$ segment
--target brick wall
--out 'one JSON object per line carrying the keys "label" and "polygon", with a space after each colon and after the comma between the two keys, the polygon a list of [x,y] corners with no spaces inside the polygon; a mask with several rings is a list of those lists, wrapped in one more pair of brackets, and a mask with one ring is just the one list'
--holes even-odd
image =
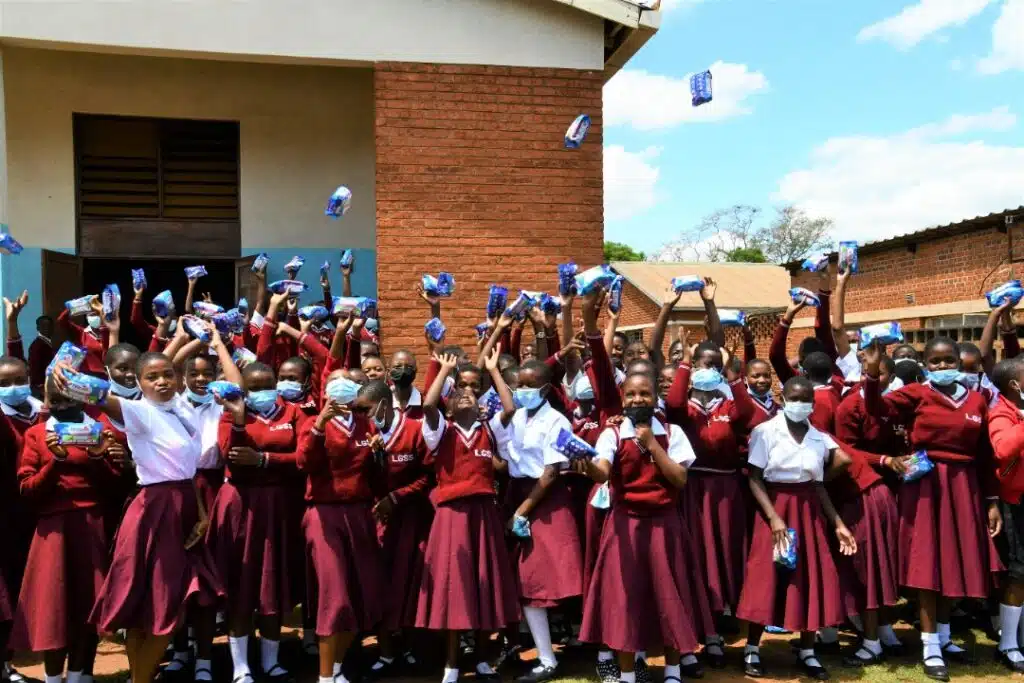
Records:
{"label": "brick wall", "polygon": [[[455,298],[447,302],[443,313],[450,343],[475,344],[473,326],[483,320],[489,284],[499,282],[512,289],[555,290],[558,264],[573,259],[583,267],[600,263],[603,257],[602,86],[601,72],[552,69],[385,63],[376,65],[374,81],[375,111],[378,294],[385,348],[413,347],[419,354],[425,353],[422,328],[429,312],[412,291],[423,272],[452,271],[457,281]],[[579,113],[588,113],[594,122],[585,144],[578,151],[563,148],[564,131]]]}

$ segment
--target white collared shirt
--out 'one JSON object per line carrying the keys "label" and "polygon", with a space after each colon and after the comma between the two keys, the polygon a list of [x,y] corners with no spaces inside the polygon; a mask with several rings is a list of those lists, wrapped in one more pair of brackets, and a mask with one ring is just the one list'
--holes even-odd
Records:
{"label": "white collared shirt", "polygon": [[33,421],[36,417],[43,406],[43,402],[32,396],[28,396],[26,401],[30,407],[30,411],[27,415],[21,413],[15,408],[4,403],[0,402],[0,410],[5,415],[28,421]]}
{"label": "white collared shirt", "polygon": [[135,401],[120,401],[128,443],[135,464],[139,482],[143,486],[165,482],[190,480],[194,478],[202,450],[195,412],[184,398],[177,396],[165,405],[155,404],[146,399]]}
{"label": "white collared shirt", "polygon": [[[412,387],[409,399],[406,405],[406,410],[413,407],[422,406],[422,396],[420,391],[416,387]],[[394,400],[394,405],[397,411],[399,405],[399,401],[394,389],[392,389]]]}
{"label": "white collared shirt", "polygon": [[771,482],[784,483],[823,482],[825,463],[829,455],[837,446],[830,436],[810,425],[802,442],[797,443],[790,432],[783,412],[755,427],[750,436],[749,464],[764,469],[764,480]]}
{"label": "white collared shirt", "polygon": [[222,466],[221,457],[218,444],[218,437],[219,427],[224,411],[223,406],[212,401],[206,404],[192,405],[195,416],[194,423],[200,435],[201,447],[201,455],[197,465],[197,469],[216,469]]}
{"label": "white collared shirt", "polygon": [[567,418],[546,402],[531,417],[528,410],[524,408],[517,409],[507,427],[502,424],[502,412],[496,413],[491,420],[490,425],[499,446],[499,454],[509,462],[509,475],[514,478],[528,478],[539,479],[547,465],[557,465],[568,463],[568,459],[554,448],[559,431],[564,429],[571,433],[573,428]]}
{"label": "white collared shirt", "polygon": [[[449,426],[448,421],[441,416],[438,420],[438,425],[436,429],[431,429],[429,425],[429,421],[424,418],[421,422],[421,433],[429,451],[435,451],[439,446],[446,431]],[[457,433],[462,435],[464,441],[469,442],[473,437],[478,429],[483,428],[481,422],[474,422],[468,431],[456,423],[452,422],[449,427],[456,430]]]}
{"label": "white collared shirt", "polygon": [[[665,426],[655,417],[651,426],[652,433],[656,436],[668,435],[668,445],[667,454],[672,461],[688,467],[695,461],[696,456],[688,439],[683,431],[678,425],[670,424],[667,433]],[[620,440],[635,439],[635,430],[631,421],[627,417],[619,427],[617,437],[614,429],[605,429],[599,437],[595,447],[597,451],[597,458],[606,460],[613,464]]]}
{"label": "white collared shirt", "polygon": [[844,378],[847,382],[859,382],[861,379],[861,363],[857,356],[857,350],[855,346],[851,346],[850,350],[846,355],[839,358],[834,363],[843,374]]}

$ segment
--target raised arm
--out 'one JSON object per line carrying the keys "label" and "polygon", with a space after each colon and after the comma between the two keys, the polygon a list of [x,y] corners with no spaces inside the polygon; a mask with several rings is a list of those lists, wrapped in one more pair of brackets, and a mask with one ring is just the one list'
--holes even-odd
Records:
{"label": "raised arm", "polygon": [[849,270],[838,274],[832,313],[832,334],[838,357],[844,357],[850,352],[850,344],[845,332],[845,300],[848,284],[852,274]]}
{"label": "raised arm", "polygon": [[787,310],[778,323],[769,351],[769,361],[779,381],[783,384],[796,374],[790,366],[786,350],[788,336],[791,325],[797,313],[807,305],[802,303],[791,303]]}
{"label": "raised arm", "polygon": [[865,356],[864,365],[864,381],[863,385],[865,412],[869,415],[875,417],[885,417],[897,420],[905,424],[913,415],[917,408],[916,387],[922,386],[915,384],[882,396],[879,383],[879,372],[882,350],[875,342],[864,349]]}
{"label": "raised arm", "polygon": [[703,301],[707,318],[707,324],[709,339],[721,348],[725,348],[725,338],[724,329],[721,324],[720,319],[714,299],[716,294],[717,286],[713,278],[707,277],[703,288],[701,289],[700,294]]}
{"label": "raised arm", "polygon": [[990,375],[995,363],[995,357],[993,351],[995,338],[998,326],[1005,313],[1012,309],[1012,302],[1008,301],[1002,305],[991,310],[985,324],[979,346],[984,370],[986,374]]}
{"label": "raised arm", "polygon": [[432,432],[437,430],[442,417],[438,408],[445,380],[452,370],[458,366],[458,358],[450,353],[443,356],[434,356],[433,360],[437,362],[438,370],[424,398],[422,407],[425,421]]}
{"label": "raised arm", "polygon": [[351,276],[354,269],[355,258],[354,254],[350,265],[341,267],[343,290],[342,295],[346,297],[352,297]]}
{"label": "raised arm", "polygon": [[591,350],[591,358],[588,374],[594,393],[594,400],[602,420],[622,413],[621,397],[615,379],[615,372],[597,323],[600,295],[591,293],[583,297],[582,314],[584,322],[584,332]]}
{"label": "raised arm", "polygon": [[663,295],[663,303],[653,329],[650,341],[650,351],[652,359],[657,367],[661,367],[666,364],[662,349],[667,328],[673,310],[681,298],[681,292],[677,293],[669,284]]}
{"label": "raised arm", "polygon": [[535,358],[542,361],[548,359],[547,327],[544,313],[536,306],[528,310],[528,316],[533,327],[534,334],[535,354]]}
{"label": "raised arm", "polygon": [[821,343],[825,352],[833,362],[839,357],[832,329],[832,323],[830,315],[831,281],[831,268],[826,266],[819,274],[819,298],[820,304],[816,310],[815,331],[815,336]]}
{"label": "raised arm", "polygon": [[28,290],[22,292],[18,298],[12,301],[4,297],[3,300],[7,324],[6,337],[7,354],[25,361],[24,347],[20,332],[18,325],[18,321],[21,311],[28,302]]}
{"label": "raised arm", "polygon": [[1013,319],[1012,310],[1006,312],[1000,321],[1000,331],[1004,347],[1003,357],[1006,359],[1016,358],[1020,354],[1021,350],[1017,334],[1017,329]]}
{"label": "raised arm", "polygon": [[189,277],[188,282],[187,294],[184,309],[184,313],[189,314],[193,312],[193,306],[195,289],[197,282],[197,278]]}
{"label": "raised arm", "polygon": [[692,353],[685,327],[680,326],[679,330],[683,356],[677,368],[675,376],[665,399],[666,417],[671,424],[684,425],[689,421],[688,406],[690,384]]}

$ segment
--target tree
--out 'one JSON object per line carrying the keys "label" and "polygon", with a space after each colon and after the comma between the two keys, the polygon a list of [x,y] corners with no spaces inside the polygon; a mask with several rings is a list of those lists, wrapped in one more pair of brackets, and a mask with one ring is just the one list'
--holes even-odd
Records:
{"label": "tree", "polygon": [[635,250],[627,244],[607,240],[604,244],[604,260],[609,263],[615,261],[645,261],[645,254]]}
{"label": "tree", "polygon": [[811,218],[802,210],[790,205],[777,207],[775,217],[766,225],[761,223],[762,211],[759,207],[739,204],[725,209],[720,209],[706,216],[693,228],[684,232],[675,240],[664,245],[650,260],[657,261],[699,261],[726,262],[730,261],[788,263],[813,251],[826,248],[831,242],[830,234],[833,224],[830,218]]}

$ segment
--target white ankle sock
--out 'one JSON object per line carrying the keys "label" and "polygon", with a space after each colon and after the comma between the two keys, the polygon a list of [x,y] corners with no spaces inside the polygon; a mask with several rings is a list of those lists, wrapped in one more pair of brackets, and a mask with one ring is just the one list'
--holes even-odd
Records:
{"label": "white ankle sock", "polygon": [[228,637],[229,647],[232,658],[233,666],[233,680],[245,675],[251,675],[251,672],[248,661],[248,636],[241,636],[239,637]]}
{"label": "white ankle sock", "polygon": [[322,677],[318,677],[318,683],[334,683],[334,679],[332,675],[332,677],[324,677],[320,676]]}
{"label": "white ankle sock", "polygon": [[620,683],[636,683],[636,679],[635,671],[629,672],[620,672]]}
{"label": "white ankle sock", "polygon": [[901,645],[901,643],[897,637],[891,625],[887,624],[885,625],[880,625],[878,629],[879,639],[882,644],[887,647],[892,647]]}
{"label": "white ankle sock", "polygon": [[551,641],[550,628],[547,608],[523,607],[523,613],[538,652],[539,661],[542,666],[553,667],[557,664]]}
{"label": "white ankle sock", "polygon": [[336,678],[341,675],[342,671],[342,666],[340,662],[335,662],[333,665],[333,676]]}
{"label": "white ankle sock", "polygon": [[1006,604],[1000,604],[1000,622],[1001,636],[999,646],[1000,651],[1019,649],[1018,630],[1021,622],[1022,612],[1024,612],[1024,608],[1011,606]]}
{"label": "white ankle sock", "polygon": [[199,681],[212,681],[212,664],[211,660],[197,658],[195,664],[195,671],[194,680]]}
{"label": "white ankle sock", "polygon": [[66,673],[66,683],[80,683],[82,676],[82,671],[77,671],[73,672],[68,670]]}
{"label": "white ankle sock", "polygon": [[597,661],[602,662],[610,661],[614,659],[614,653],[609,650],[601,650],[598,652]]}
{"label": "white ankle sock", "polygon": [[881,655],[883,651],[881,643],[879,640],[872,640],[864,639],[862,642],[861,647],[874,655]]}
{"label": "white ankle sock", "polygon": [[937,630],[940,641],[940,646],[943,651],[956,652],[963,652],[962,648],[951,642],[951,631],[949,623],[937,623]]}
{"label": "white ankle sock", "polygon": [[497,672],[486,662],[481,661],[477,663],[476,668],[476,673],[483,675],[492,675]]}
{"label": "white ankle sock", "polygon": [[270,640],[262,637],[260,642],[261,648],[261,665],[265,674],[278,665],[278,657],[280,642],[277,640]]}
{"label": "white ankle sock", "polygon": [[699,661],[696,656],[692,653],[688,653],[681,657],[681,665],[690,666],[695,665]]}
{"label": "white ankle sock", "polygon": [[822,628],[818,633],[818,641],[823,644],[830,644],[838,642],[838,629],[833,627],[828,627],[826,628]]}
{"label": "white ankle sock", "polygon": [[940,644],[939,634],[933,633],[921,632],[921,638],[923,649],[923,662],[927,665],[934,665],[945,664]]}
{"label": "white ankle sock", "polygon": [[813,648],[811,649],[800,649],[799,652],[800,661],[806,665],[820,667],[821,665],[817,659]]}
{"label": "white ankle sock", "polygon": [[681,672],[680,665],[671,665],[665,664],[663,671],[663,680],[667,680],[673,678],[681,680]]}
{"label": "white ankle sock", "polygon": [[442,680],[442,683],[457,683],[459,676],[459,670],[446,667],[445,666],[444,673]]}
{"label": "white ankle sock", "polygon": [[634,661],[642,661],[646,662],[646,651],[641,651],[634,652]]}
{"label": "white ankle sock", "polygon": [[45,683],[62,683],[63,675],[52,676],[46,675],[44,678]]}

